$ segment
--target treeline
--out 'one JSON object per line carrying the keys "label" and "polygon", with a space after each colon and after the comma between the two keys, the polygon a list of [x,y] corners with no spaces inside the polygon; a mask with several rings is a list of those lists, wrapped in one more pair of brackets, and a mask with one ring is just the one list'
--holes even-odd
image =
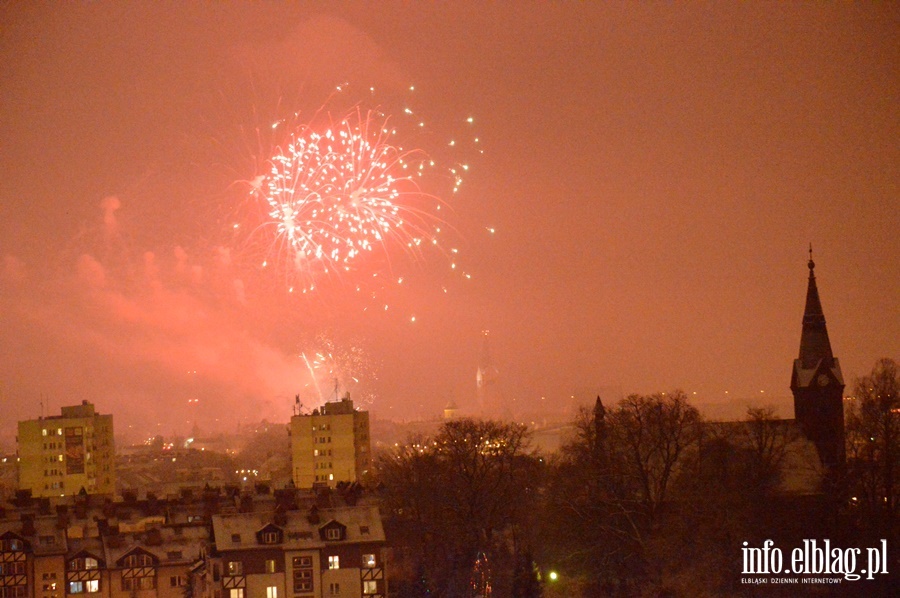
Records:
{"label": "treeline", "polygon": [[[446,422],[434,436],[416,438],[376,460],[386,529],[393,552],[391,594],[399,597],[676,596],[754,595],[761,590],[742,584],[742,546],[760,547],[768,539],[788,552],[807,539],[829,539],[832,546],[866,548],[886,539],[890,550],[889,575],[841,586],[844,594],[895,595],[897,518],[900,451],[900,373],[894,361],[885,359],[855,385],[855,396],[846,409],[847,469],[825,472],[813,447],[790,420],[778,420],[769,409],[750,409],[742,422],[718,423],[705,421],[682,392],[630,396],[609,409],[600,402],[578,414],[573,438],[553,457],[532,450],[527,429],[519,424],[467,419]],[[778,594],[778,588],[766,587],[764,595]]]}

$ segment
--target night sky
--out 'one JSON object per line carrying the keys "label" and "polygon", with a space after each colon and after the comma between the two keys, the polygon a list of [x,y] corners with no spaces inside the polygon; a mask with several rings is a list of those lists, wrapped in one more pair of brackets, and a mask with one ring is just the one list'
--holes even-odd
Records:
{"label": "night sky", "polygon": [[[195,420],[205,430],[261,420],[287,421],[297,393],[310,408],[332,391],[331,374],[303,360],[329,350],[339,367],[340,386],[380,418],[434,417],[448,401],[472,408],[483,329],[487,331],[501,391],[515,413],[568,408],[599,393],[611,402],[623,394],[684,389],[701,407],[740,414],[747,404],[789,406],[791,365],[798,352],[810,242],[833,349],[849,386],[881,357],[900,357],[900,194],[900,9],[896,3],[344,3],[19,3],[0,7],[0,437],[12,437],[15,422],[86,400],[115,415],[117,432],[185,433]],[[399,114],[408,103],[429,122],[420,148],[440,159],[469,116],[480,142],[461,188],[441,215],[459,253],[460,270],[451,272],[445,256],[389,251],[392,267],[410,274],[404,285],[386,284],[372,297],[355,292],[366,265],[308,295],[290,294],[290,259],[264,271],[258,267],[258,247],[232,233],[250,202],[240,183],[260,175],[267,149],[257,133],[288,113],[310,114],[328,102],[338,84],[357,91],[360,105]]]}

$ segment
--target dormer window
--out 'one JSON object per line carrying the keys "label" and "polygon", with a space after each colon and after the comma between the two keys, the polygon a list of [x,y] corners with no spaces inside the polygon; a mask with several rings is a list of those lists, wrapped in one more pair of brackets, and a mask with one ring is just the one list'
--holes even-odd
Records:
{"label": "dormer window", "polygon": [[125,568],[145,567],[153,567],[153,560],[150,555],[141,553],[131,554],[125,557],[122,563]]}
{"label": "dormer window", "polygon": [[346,526],[335,520],[332,520],[319,529],[320,538],[325,541],[341,541],[346,539]]}
{"label": "dormer window", "polygon": [[5,539],[0,539],[0,552],[20,552],[24,550],[24,545],[22,541],[16,538],[9,538]]}
{"label": "dormer window", "polygon": [[270,523],[256,533],[256,539],[259,544],[269,545],[280,544],[283,540],[283,532],[281,528],[274,524]]}
{"label": "dormer window", "polygon": [[97,569],[99,565],[98,560],[92,557],[75,558],[69,562],[69,571],[84,571]]}

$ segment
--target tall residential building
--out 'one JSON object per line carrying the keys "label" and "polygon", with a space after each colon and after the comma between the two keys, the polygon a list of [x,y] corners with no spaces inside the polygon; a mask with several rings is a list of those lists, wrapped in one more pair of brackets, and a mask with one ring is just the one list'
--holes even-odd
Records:
{"label": "tall residential building", "polygon": [[790,388],[794,397],[795,418],[805,436],[815,444],[821,463],[830,470],[843,468],[845,461],[843,401],[844,382],[838,359],[834,357],[828,335],[825,320],[814,273],[814,264],[810,247],[808,288],[802,326],[799,355],[794,362]]}
{"label": "tall residential building", "polygon": [[315,484],[325,484],[332,488],[340,482],[360,482],[370,468],[371,456],[368,412],[356,409],[348,394],[339,401],[327,402],[310,414],[292,416],[290,426],[293,481],[297,488],[311,488]]}
{"label": "tall residential building", "polygon": [[19,422],[17,439],[18,453],[18,486],[20,490],[31,490],[32,496],[47,497],[79,494],[83,490],[89,494],[106,494],[111,495],[115,493],[115,457],[112,415],[102,415],[95,412],[94,405],[84,400],[81,405],[62,407],[60,415]]}

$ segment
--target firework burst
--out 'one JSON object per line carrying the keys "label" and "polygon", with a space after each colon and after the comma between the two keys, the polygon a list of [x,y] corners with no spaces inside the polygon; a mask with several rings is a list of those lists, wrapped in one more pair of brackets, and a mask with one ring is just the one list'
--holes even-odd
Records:
{"label": "firework burst", "polygon": [[[338,281],[337,287],[374,297],[385,284],[402,283],[409,278],[411,264],[422,264],[429,253],[444,256],[455,276],[469,277],[458,264],[458,249],[445,243],[444,235],[452,229],[442,216],[449,212],[445,197],[458,191],[468,166],[464,161],[450,159],[440,163],[412,142],[425,137],[425,125],[409,107],[393,118],[380,109],[365,110],[358,105],[336,119],[322,107],[309,122],[301,122],[298,115],[271,124],[271,137],[279,139],[258,175],[249,181],[249,194],[256,222],[234,224],[235,230],[249,230],[256,241],[250,245],[266,248],[257,265],[286,273],[288,292],[311,293]],[[470,135],[465,145],[454,140],[436,145],[453,150],[444,154],[460,155],[463,146],[478,142]]]}
{"label": "firework burst", "polygon": [[372,386],[377,379],[376,367],[369,358],[367,352],[359,343],[353,342],[340,346],[329,336],[320,333],[312,344],[300,353],[300,358],[309,373],[309,381],[304,390],[305,403],[320,404],[328,400],[336,400],[345,393],[349,393],[358,403],[372,404],[374,397]]}
{"label": "firework burst", "polygon": [[293,254],[296,267],[311,275],[336,271],[350,271],[362,257],[375,251],[386,251],[392,243],[416,252],[423,242],[436,244],[440,226],[428,223],[431,219],[421,204],[428,199],[415,180],[430,165],[420,150],[405,151],[389,142],[396,132],[387,119],[381,120],[374,113],[357,110],[319,133],[305,126],[293,133],[287,146],[272,158],[270,170],[258,191],[268,205],[268,214],[279,238]]}

